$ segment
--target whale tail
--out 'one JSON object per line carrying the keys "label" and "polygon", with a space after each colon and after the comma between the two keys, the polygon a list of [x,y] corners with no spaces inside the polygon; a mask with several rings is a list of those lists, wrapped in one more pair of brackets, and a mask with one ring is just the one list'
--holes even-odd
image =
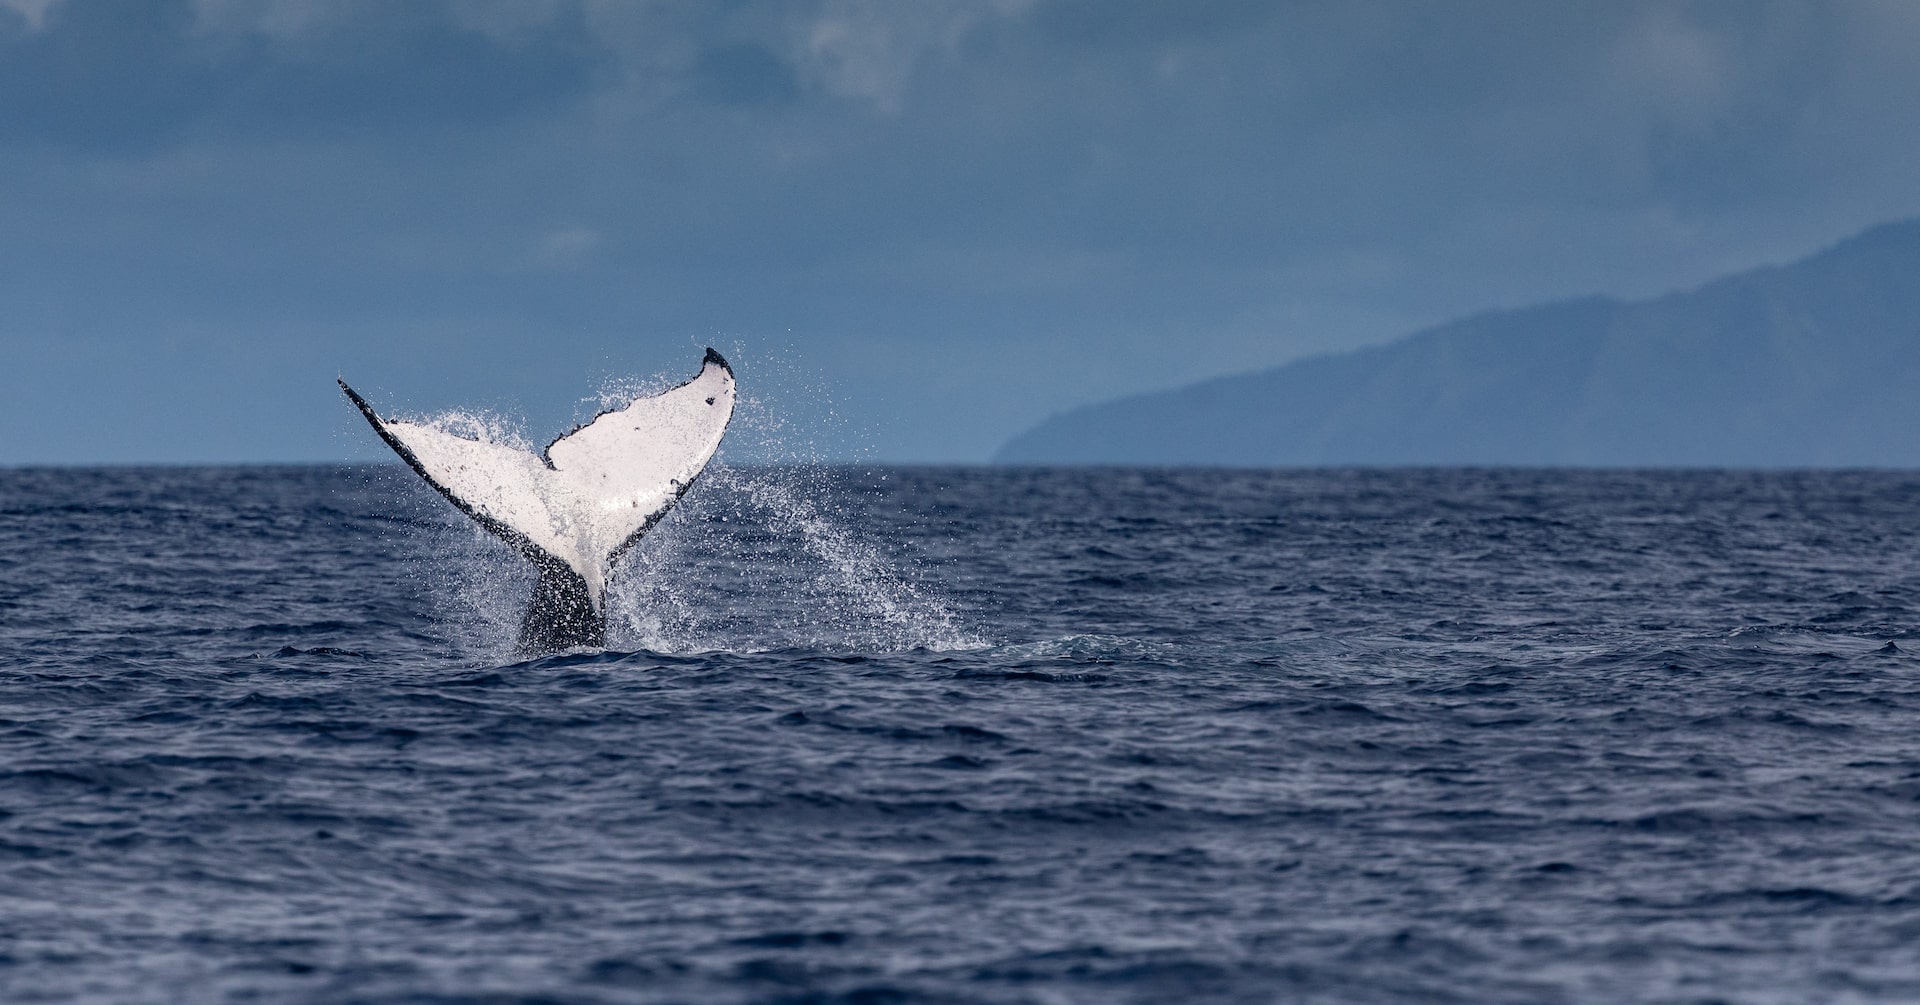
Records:
{"label": "whale tail", "polygon": [[428,424],[380,417],[368,402],[342,380],[339,385],[387,445],[418,474],[469,517],[533,562],[539,575],[533,603],[522,626],[520,647],[527,652],[551,652],[579,646],[605,645],[607,584],[617,559],[659,521],[685,493],[718,448],[735,406],[735,378],[725,358],[709,347],[698,375],[660,394],[633,398],[621,407],[607,410],[550,443],[539,456],[511,445],[457,435]]}

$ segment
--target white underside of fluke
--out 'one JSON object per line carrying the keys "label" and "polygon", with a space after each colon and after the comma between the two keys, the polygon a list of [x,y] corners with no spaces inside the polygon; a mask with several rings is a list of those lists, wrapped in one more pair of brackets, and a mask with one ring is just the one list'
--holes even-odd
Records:
{"label": "white underside of fluke", "polygon": [[586,582],[595,611],[603,611],[606,585],[614,560],[672,507],[717,450],[735,407],[735,377],[723,358],[709,349],[703,370],[688,382],[652,397],[637,397],[552,442],[541,457],[516,446],[458,435],[427,423],[379,418],[352,389],[342,386],[392,448],[429,482],[484,526],[524,551],[529,545],[574,571]]}

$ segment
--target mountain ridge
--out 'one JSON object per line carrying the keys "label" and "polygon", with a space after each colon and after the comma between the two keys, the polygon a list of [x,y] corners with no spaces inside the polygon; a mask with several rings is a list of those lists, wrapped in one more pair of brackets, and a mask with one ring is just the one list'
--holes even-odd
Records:
{"label": "mountain ridge", "polygon": [[1871,228],[1796,261],[1738,272],[1689,289],[1636,300],[1591,296],[1475,315],[1423,329],[1391,342],[1070,409],[1009,440],[993,458],[998,463],[1120,463],[1279,466],[1312,465],[1490,464],[1592,466],[1920,466],[1920,220],[1901,220]]}

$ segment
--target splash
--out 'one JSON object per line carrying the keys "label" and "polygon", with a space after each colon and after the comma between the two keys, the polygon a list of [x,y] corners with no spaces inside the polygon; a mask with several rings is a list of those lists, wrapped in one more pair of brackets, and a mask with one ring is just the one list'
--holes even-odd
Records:
{"label": "splash", "polygon": [[540,449],[527,438],[520,424],[496,413],[459,410],[450,410],[425,418],[423,422],[450,434],[465,438],[497,443],[538,454]]}
{"label": "splash", "polygon": [[[807,650],[860,653],[980,648],[988,643],[963,625],[895,535],[868,523],[859,501],[832,469],[816,464],[731,468],[717,463],[703,475],[697,488],[618,564],[607,597],[611,647],[661,652]],[[437,518],[416,526],[414,578],[441,629],[457,649],[494,662],[511,658],[519,623],[533,590],[529,565],[474,525],[436,505]],[[528,440],[517,426],[493,414],[449,411],[427,420],[450,433],[525,446]],[[607,390],[614,397],[654,383],[630,382]],[[747,423],[760,426],[767,420],[749,401]]]}
{"label": "splash", "polygon": [[837,652],[971,649],[986,645],[916,573],[925,572],[849,513],[845,491],[820,467],[714,467],[686,506],[634,552],[615,577],[609,613],[619,644],[659,651],[810,649]]}
{"label": "splash", "polygon": [[[460,515],[414,474],[398,466],[393,468],[394,491],[412,494],[416,506],[392,543],[406,556],[409,585],[430,621],[454,651],[492,664],[511,660],[520,622],[533,589],[534,575],[531,566],[494,537]],[[506,416],[486,411],[452,410],[412,418],[455,435],[537,451],[519,423]]]}

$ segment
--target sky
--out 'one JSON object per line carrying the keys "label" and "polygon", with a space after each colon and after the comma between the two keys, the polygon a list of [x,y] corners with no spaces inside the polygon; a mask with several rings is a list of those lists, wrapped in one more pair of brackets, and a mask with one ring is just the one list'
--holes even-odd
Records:
{"label": "sky", "polygon": [[1542,3],[1411,0],[407,0],[0,0],[0,464],[376,460],[382,448],[334,387],[340,376],[392,413],[482,409],[541,443],[597,409],[602,392],[665,386],[692,375],[707,344],[733,359],[746,403],[727,451],[738,460],[982,461],[1011,435],[1075,405],[1382,341],[1467,314],[1589,294],[1647,296],[1810,253],[1869,225],[1920,214],[1920,4],[1899,0]]}

